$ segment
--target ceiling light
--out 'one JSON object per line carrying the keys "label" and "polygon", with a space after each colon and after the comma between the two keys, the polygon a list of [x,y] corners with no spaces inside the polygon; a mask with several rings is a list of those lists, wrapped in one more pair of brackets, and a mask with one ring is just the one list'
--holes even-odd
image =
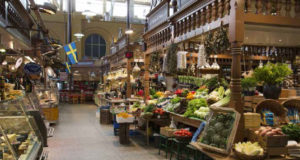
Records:
{"label": "ceiling light", "polygon": [[53,4],[45,2],[44,5],[39,5],[38,8],[40,12],[52,15],[56,14],[57,10],[57,7]]}
{"label": "ceiling light", "polygon": [[126,29],[125,34],[132,34],[133,32],[134,31],[130,28],[128,29]]}
{"label": "ceiling light", "polygon": [[1,49],[0,50],[1,53],[5,53],[6,51],[7,50],[3,48]]}
{"label": "ceiling light", "polygon": [[7,61],[5,59],[2,63],[2,65],[7,65]]}

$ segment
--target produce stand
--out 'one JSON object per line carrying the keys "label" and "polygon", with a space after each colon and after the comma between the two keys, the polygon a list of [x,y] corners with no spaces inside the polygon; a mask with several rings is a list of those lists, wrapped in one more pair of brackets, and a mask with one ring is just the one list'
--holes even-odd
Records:
{"label": "produce stand", "polygon": [[[258,112],[265,121],[272,119],[270,115],[276,117],[286,118],[287,109],[280,104],[296,95],[295,89],[289,89],[299,85],[300,82],[296,75],[297,63],[295,65],[295,56],[299,57],[300,50],[299,45],[291,41],[285,41],[282,39],[297,39],[299,42],[299,36],[294,36],[297,31],[290,28],[300,28],[299,17],[300,13],[298,1],[263,1],[243,0],[239,1],[231,0],[220,0],[202,1],[192,0],[188,1],[176,0],[171,2],[167,0],[163,0],[152,4],[151,10],[146,17],[145,32],[143,36],[146,45],[145,58],[145,73],[144,78],[145,94],[144,98],[146,102],[154,100],[160,101],[161,97],[151,93],[153,88],[160,91],[160,88],[155,85],[151,86],[154,78],[158,81],[157,75],[163,74],[163,76],[169,84],[168,90],[174,92],[178,87],[191,89],[199,86],[189,83],[191,81],[190,77],[196,77],[205,76],[205,74],[218,74],[218,76],[230,81],[229,87],[231,92],[229,103],[221,107],[229,107],[233,109],[241,115],[241,119],[238,123],[234,125],[237,134],[232,137],[233,145],[243,141],[245,128],[244,115],[245,112]],[[290,64],[290,68],[294,70],[289,78],[288,76],[282,78],[293,81],[294,84],[285,87],[282,91],[281,97],[277,100],[266,99],[261,96],[249,97],[242,98],[242,88],[241,84],[242,76],[246,77],[255,68],[263,68],[271,63],[268,62],[274,63],[279,62]],[[198,127],[201,122],[186,117],[194,117],[190,113],[195,114],[193,107],[186,107],[191,111],[183,113],[181,110],[181,115],[170,113],[170,117],[175,121],[195,127]],[[214,159],[237,159],[229,149],[229,156],[216,154],[212,151],[207,151],[207,147],[201,147],[192,144],[202,152],[210,156]],[[209,63],[210,67],[199,68],[194,64],[197,59],[197,51],[200,54],[202,43],[204,46],[206,56],[205,61]],[[183,75],[188,77],[188,83],[177,83],[178,77]],[[164,59],[161,57],[166,57],[167,66],[167,70],[163,70],[160,63]],[[273,132],[273,129],[281,130],[274,125],[268,136],[273,136],[280,133]],[[190,102],[193,96],[185,95],[184,97]],[[176,61],[173,57],[177,57],[177,67],[171,62]],[[205,107],[210,107],[215,104],[208,103]],[[270,148],[263,148],[270,153]],[[210,94],[214,89],[208,88]],[[266,87],[270,84],[264,81]],[[218,67],[212,68],[215,63]],[[201,97],[209,101],[207,97]],[[281,126],[283,123],[275,124]],[[202,56],[199,60],[204,60]],[[273,77],[274,81],[277,77]]]}
{"label": "produce stand", "polygon": [[202,122],[201,120],[189,118],[184,117],[181,115],[174,113],[170,112],[169,115],[170,113],[170,119],[174,118],[172,119],[176,122],[183,123],[183,124],[197,128],[199,127]]}

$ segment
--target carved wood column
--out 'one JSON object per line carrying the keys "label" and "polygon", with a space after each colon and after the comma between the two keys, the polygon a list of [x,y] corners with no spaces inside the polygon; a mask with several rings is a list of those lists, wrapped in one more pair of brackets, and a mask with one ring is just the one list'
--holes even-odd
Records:
{"label": "carved wood column", "polygon": [[130,78],[132,74],[132,68],[131,64],[132,65],[131,63],[133,62],[133,58],[129,58],[131,59],[127,59],[127,83],[126,96],[127,98],[131,98],[132,90],[131,84],[131,80]]}
{"label": "carved wood column", "polygon": [[231,6],[229,22],[229,39],[231,43],[232,64],[231,67],[231,84],[230,82],[231,94],[230,107],[234,108],[237,111],[241,114],[241,119],[239,123],[237,134],[235,138],[235,142],[242,140],[244,137],[243,132],[244,134],[244,128],[243,107],[244,105],[242,101],[241,86],[241,49],[244,38],[244,7],[245,1],[243,0],[231,0],[230,4]]}
{"label": "carved wood column", "polygon": [[144,100],[145,102],[148,98],[150,94],[150,80],[149,82],[150,78],[149,66],[150,64],[150,56],[149,54],[145,54],[144,59],[145,70],[144,75]]}

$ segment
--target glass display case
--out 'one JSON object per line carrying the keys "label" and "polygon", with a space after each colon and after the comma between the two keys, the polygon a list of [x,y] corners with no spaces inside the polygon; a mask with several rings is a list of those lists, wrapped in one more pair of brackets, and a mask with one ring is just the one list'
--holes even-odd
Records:
{"label": "glass display case", "polygon": [[1,141],[0,139],[1,144],[0,148],[0,159],[7,160],[32,160],[37,159],[42,150],[42,144],[37,135],[36,134],[38,129],[35,124],[34,119],[30,116],[4,116],[0,118],[0,133]]}
{"label": "glass display case", "polygon": [[29,122],[31,126],[35,126],[35,135],[37,135],[44,146],[47,146],[47,129],[41,116],[39,111],[35,109],[35,107],[31,105],[30,101],[27,96],[24,96],[20,98],[15,100],[5,101],[1,101],[0,106],[0,117],[20,117],[18,116],[25,117],[29,116],[34,120],[29,121]]}
{"label": "glass display case", "polygon": [[37,99],[32,96],[33,100],[34,98],[35,104],[39,106],[39,108],[47,121],[50,123],[55,123],[58,121],[59,115],[58,102],[59,104],[59,95],[58,91],[56,87],[50,87],[46,88],[43,86],[39,85],[35,85],[34,88],[34,94],[36,95]]}

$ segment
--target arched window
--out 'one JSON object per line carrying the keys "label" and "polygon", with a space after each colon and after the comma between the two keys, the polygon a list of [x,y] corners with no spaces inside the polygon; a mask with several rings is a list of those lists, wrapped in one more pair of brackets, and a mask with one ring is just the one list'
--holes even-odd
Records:
{"label": "arched window", "polygon": [[96,58],[100,58],[106,54],[106,43],[104,39],[100,35],[96,34],[90,34],[85,41],[85,56],[87,57]]}

